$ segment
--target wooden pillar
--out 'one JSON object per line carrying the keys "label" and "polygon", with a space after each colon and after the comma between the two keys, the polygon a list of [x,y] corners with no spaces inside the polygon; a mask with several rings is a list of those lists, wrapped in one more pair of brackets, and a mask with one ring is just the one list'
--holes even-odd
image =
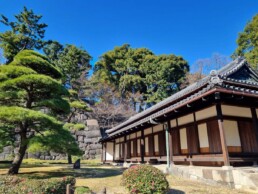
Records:
{"label": "wooden pillar", "polygon": [[252,117],[253,127],[255,134],[257,143],[258,145],[258,123],[256,109],[257,108],[253,107],[251,109]]}
{"label": "wooden pillar", "polygon": [[169,124],[168,126],[169,120],[168,122],[164,124],[165,130],[165,135],[166,147],[166,151],[167,165],[167,170],[170,166],[170,150],[169,135]]}
{"label": "wooden pillar", "polygon": [[115,147],[115,141],[114,139],[113,146],[113,163],[115,160],[115,150],[116,152]]}
{"label": "wooden pillar", "polygon": [[173,165],[174,165],[173,156],[173,146],[172,137],[171,130],[172,130],[170,121],[168,121],[168,125],[169,129],[168,127],[169,131],[169,156],[170,164]]}
{"label": "wooden pillar", "polygon": [[127,139],[125,134],[124,139],[124,163],[126,163],[127,155]]}
{"label": "wooden pillar", "polygon": [[105,142],[103,146],[104,150],[104,155],[103,158],[105,164],[106,161],[106,152],[107,142]]}
{"label": "wooden pillar", "polygon": [[102,142],[102,148],[101,161],[102,162],[104,163],[104,156],[103,158],[104,152],[104,142]]}
{"label": "wooden pillar", "polygon": [[218,122],[220,137],[222,150],[223,154],[224,166],[230,166],[228,150],[226,141],[224,128],[223,121],[223,117],[221,108],[221,104],[219,103],[217,103],[216,106]]}
{"label": "wooden pillar", "polygon": [[140,149],[141,147],[140,151],[141,155],[141,163],[144,163],[145,147],[145,145],[144,132],[145,131],[141,130],[141,136],[140,141],[141,145]]}

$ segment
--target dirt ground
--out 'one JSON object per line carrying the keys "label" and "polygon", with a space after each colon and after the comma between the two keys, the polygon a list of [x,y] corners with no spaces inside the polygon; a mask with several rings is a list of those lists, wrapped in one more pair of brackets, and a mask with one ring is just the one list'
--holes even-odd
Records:
{"label": "dirt ground", "polygon": [[[39,166],[35,167],[31,166],[31,167],[26,166],[20,170],[20,176],[28,178],[47,178],[69,176],[76,176],[76,186],[84,186],[88,187],[95,193],[97,193],[105,188],[106,188],[108,194],[124,194],[128,193],[125,188],[121,184],[121,179],[124,169],[122,168],[110,166],[92,166],[82,165],[80,170],[73,170],[71,166],[67,165],[48,165],[40,167]],[[203,183],[195,181],[188,180],[170,175],[166,176],[170,186],[169,194],[245,194],[249,193],[239,190],[231,189],[224,187],[207,185]],[[6,167],[2,167],[0,170],[0,174],[4,174],[8,171]]]}

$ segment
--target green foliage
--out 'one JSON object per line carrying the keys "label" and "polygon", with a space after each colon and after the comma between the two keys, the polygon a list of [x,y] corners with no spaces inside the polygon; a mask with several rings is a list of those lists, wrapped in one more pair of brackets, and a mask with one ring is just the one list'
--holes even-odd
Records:
{"label": "green foliage", "polygon": [[[77,94],[80,89],[81,83],[82,85],[81,81],[85,79],[91,66],[90,66],[89,62],[91,58],[87,51],[81,48],[79,48],[74,45],[69,45],[69,44],[63,47],[59,42],[53,41],[43,49],[48,58],[59,68],[60,68],[64,76],[63,78],[63,82],[71,87],[72,89],[77,90]],[[82,78],[82,80],[78,79]]]}
{"label": "green foliage", "polygon": [[167,192],[169,186],[165,176],[160,170],[152,166],[148,165],[136,165],[138,166],[133,166],[125,171],[123,174],[122,180],[122,184],[128,189],[130,193],[139,193],[152,194],[156,193],[158,194],[162,194]]}
{"label": "green foliage", "polygon": [[30,152],[45,151],[49,151],[51,150],[55,152],[66,154],[81,155],[83,154],[81,150],[79,149],[77,144],[74,138],[69,131],[62,128],[63,129],[51,131],[47,131],[42,134],[38,134],[31,138],[28,151]]}
{"label": "green foliage", "polygon": [[54,62],[58,60],[60,54],[63,50],[63,45],[56,41],[49,41],[48,43],[43,49],[44,52],[50,61]]}
{"label": "green foliage", "polygon": [[258,14],[256,14],[252,19],[252,21],[248,22],[243,32],[240,33],[238,37],[237,42],[238,46],[233,55],[233,57],[240,56],[245,56],[249,63],[256,69],[257,69],[258,65]]}
{"label": "green foliage", "polygon": [[[24,50],[14,57],[14,61],[4,66],[0,66],[0,72],[4,75],[2,80],[0,82],[0,123],[4,123],[4,126],[12,125],[13,127],[12,132],[15,128],[15,133],[20,136],[20,144],[18,153],[13,163],[16,169],[8,172],[14,174],[18,173],[19,166],[28,147],[33,151],[45,150],[49,151],[51,150],[62,153],[71,153],[80,155],[81,153],[75,140],[68,130],[63,129],[63,123],[57,120],[56,116],[62,114],[68,114],[70,111],[70,105],[65,98],[69,98],[69,93],[59,80],[53,79],[58,77],[61,78],[61,73],[53,65],[48,62],[46,57],[39,54],[33,51]],[[9,133],[7,128],[1,128],[5,137]],[[27,132],[31,131],[35,132],[29,135],[28,137]],[[0,141],[0,148],[3,144],[3,141]],[[8,71],[6,67],[10,67]]]}
{"label": "green foliage", "polygon": [[75,178],[70,176],[65,177],[61,178],[41,179],[32,179],[22,178],[15,176],[0,176],[0,193],[11,194],[29,194],[27,193],[40,194],[44,193],[47,194],[61,194],[66,193],[66,185],[69,184],[74,185],[75,183]]}
{"label": "green foliage", "polygon": [[145,48],[132,48],[126,44],[119,47],[115,47],[115,49],[104,53],[94,67],[94,79],[95,79],[103,83],[108,83],[114,85],[124,98],[129,97],[134,98],[135,94],[139,93],[141,94],[140,98],[133,100],[138,101],[143,101],[147,103],[155,103],[160,101],[178,91],[182,82],[186,74],[189,70],[189,67],[187,63],[182,57],[173,55],[174,54],[157,56],[149,50]]}
{"label": "green foliage", "polygon": [[44,23],[40,23],[40,21],[42,17],[41,15],[36,15],[32,10],[28,10],[25,6],[23,10],[20,14],[15,15],[16,21],[10,22],[8,18],[2,15],[1,16],[1,23],[11,28],[11,30],[1,33],[0,34],[0,46],[3,50],[4,55],[8,61],[8,62],[12,61],[14,56],[21,51],[27,49],[42,49],[45,43],[42,39],[44,38],[45,28],[48,26]]}
{"label": "green foliage", "polygon": [[[6,124],[9,124],[18,125],[22,122],[27,121],[30,126],[33,126],[33,129],[42,131],[43,130],[57,130],[62,129],[62,123],[55,119],[55,118],[38,111],[28,109],[19,107],[14,107],[8,106],[10,107],[5,106],[1,106],[0,111],[0,121]],[[36,125],[33,123],[37,123]]]}
{"label": "green foliage", "polygon": [[34,51],[30,50],[25,50],[23,51],[18,53],[14,58],[10,65],[17,66],[22,66],[30,68],[37,72],[37,73],[47,75],[57,79],[59,79],[62,77],[62,73],[54,66],[50,63],[46,57]]}
{"label": "green foliage", "polygon": [[1,139],[0,148],[0,152],[2,152],[4,147],[6,146],[13,145],[14,139],[14,135],[15,135],[13,130],[11,130],[15,127],[13,125],[9,125],[1,123],[0,124],[0,141]]}
{"label": "green foliage", "polygon": [[74,125],[74,129],[77,130],[84,130],[86,126],[84,124],[78,123]]}

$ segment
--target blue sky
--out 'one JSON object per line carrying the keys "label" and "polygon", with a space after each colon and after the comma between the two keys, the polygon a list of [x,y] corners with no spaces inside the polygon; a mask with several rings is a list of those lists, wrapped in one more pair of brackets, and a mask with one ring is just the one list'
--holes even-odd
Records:
{"label": "blue sky", "polygon": [[[174,54],[183,56],[192,65],[197,59],[210,57],[215,52],[230,56],[236,47],[236,41],[238,34],[258,11],[258,0],[163,0],[91,0],[15,0],[0,0],[0,13],[11,18],[22,10],[23,6],[34,10],[34,12],[43,15],[42,21],[49,25],[46,31],[46,39],[51,39],[56,40],[64,44],[67,43],[81,46],[91,54],[95,62],[100,55],[116,46],[128,43],[133,47],[147,47],[156,54]],[[1,24],[0,31],[7,30]]]}

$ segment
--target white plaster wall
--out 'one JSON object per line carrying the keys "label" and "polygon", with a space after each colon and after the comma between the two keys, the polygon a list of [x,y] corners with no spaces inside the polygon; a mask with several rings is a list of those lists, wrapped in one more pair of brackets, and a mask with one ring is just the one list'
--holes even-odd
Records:
{"label": "white plaster wall", "polygon": [[193,114],[189,114],[182,117],[179,117],[178,120],[178,124],[179,126],[185,124],[195,121],[194,120]]}
{"label": "white plaster wall", "polygon": [[119,143],[120,139],[118,138],[114,140],[116,141],[114,142]]}
{"label": "white plaster wall", "polygon": [[197,121],[200,120],[215,116],[217,115],[216,111],[216,107],[214,106],[207,108],[196,112],[195,115],[196,113],[196,119]]}
{"label": "white plaster wall", "polygon": [[136,138],[136,133],[132,133],[131,135],[130,133],[130,139]]}
{"label": "white plaster wall", "polygon": [[146,137],[145,140],[145,152],[149,152],[149,146],[148,137]]}
{"label": "white plaster wall", "polygon": [[238,128],[237,121],[225,120],[224,121],[224,126],[225,134],[226,138],[227,146],[241,146],[240,138]]}
{"label": "white plaster wall", "polygon": [[137,137],[141,137],[141,131],[140,131],[138,132],[137,133]]}
{"label": "white plaster wall", "polygon": [[122,143],[118,145],[120,145],[120,149],[119,147],[121,155],[123,155],[124,151],[122,145],[124,144]]}
{"label": "white plaster wall", "polygon": [[152,133],[152,128],[148,128],[144,130],[144,135],[147,135]]}
{"label": "white plaster wall", "polygon": [[141,144],[140,139],[137,139],[137,153],[140,154],[140,148]]}
{"label": "white plaster wall", "polygon": [[163,129],[163,124],[158,124],[160,125],[155,125],[153,128],[153,133],[160,131],[164,130]]}
{"label": "white plaster wall", "polygon": [[120,142],[124,142],[124,137],[121,137],[120,140]]}
{"label": "white plaster wall", "polygon": [[176,119],[174,119],[170,121],[170,124],[172,128],[177,126],[176,123]]}
{"label": "white plaster wall", "polygon": [[131,151],[130,149],[132,155],[133,153],[134,141],[131,141],[130,145],[131,147]]}
{"label": "white plaster wall", "polygon": [[106,160],[113,160],[113,143],[109,142],[107,142],[106,151]]}
{"label": "white plaster wall", "polygon": [[119,144],[115,144],[115,159],[118,159],[119,157],[119,146],[120,148]]}
{"label": "white plaster wall", "polygon": [[180,128],[180,139],[181,149],[187,149],[188,148],[187,143],[187,139],[186,128],[182,128],[181,130]]}
{"label": "white plaster wall", "polygon": [[154,135],[154,150],[155,152],[159,152],[159,142],[158,135]]}
{"label": "white plaster wall", "polygon": [[250,118],[252,117],[251,113],[251,109],[250,108],[240,107],[226,105],[222,105],[222,111],[223,115],[233,116],[244,117]]}
{"label": "white plaster wall", "polygon": [[201,148],[208,147],[209,147],[209,142],[208,138],[207,127],[206,123],[202,123],[204,124],[199,124],[198,127],[198,133],[200,145]]}

